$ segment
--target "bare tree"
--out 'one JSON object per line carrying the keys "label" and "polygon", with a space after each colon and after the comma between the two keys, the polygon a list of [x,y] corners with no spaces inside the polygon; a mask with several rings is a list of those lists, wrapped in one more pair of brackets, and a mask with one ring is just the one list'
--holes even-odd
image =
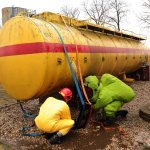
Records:
{"label": "bare tree", "polygon": [[142,7],[144,8],[141,10],[144,10],[140,16],[137,18],[139,18],[146,28],[150,28],[150,0],[145,0],[143,3]]}
{"label": "bare tree", "polygon": [[74,18],[78,18],[80,14],[80,12],[78,8],[69,8],[68,6],[64,6],[62,7],[61,8],[60,13],[68,17]]}
{"label": "bare tree", "polygon": [[88,1],[89,0],[83,2],[83,8],[86,15],[97,24],[102,24],[107,21],[107,16],[109,12],[109,9],[108,0],[92,0],[90,4]]}
{"label": "bare tree", "polygon": [[127,9],[127,5],[124,1],[118,0],[111,0],[110,3],[110,13],[109,13],[110,15],[108,16],[109,20],[109,22],[111,22],[115,24],[117,27],[119,31],[120,29],[120,25],[122,21],[123,23],[124,18],[127,16],[127,12],[130,10]]}

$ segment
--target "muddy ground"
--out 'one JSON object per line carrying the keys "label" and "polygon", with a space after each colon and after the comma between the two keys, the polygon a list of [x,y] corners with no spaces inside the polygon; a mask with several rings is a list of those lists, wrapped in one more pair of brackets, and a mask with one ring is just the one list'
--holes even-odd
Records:
{"label": "muddy ground", "polygon": [[[63,138],[63,143],[59,145],[51,145],[47,139],[43,136],[37,137],[30,137],[22,136],[21,127],[31,124],[32,120],[28,119],[24,119],[19,104],[15,103],[9,106],[0,108],[0,150],[47,150],[47,149],[58,150],[62,149],[67,150],[98,150],[102,149],[107,150],[111,149],[112,150],[128,149],[135,150],[150,149],[150,124],[139,117],[139,108],[149,102],[150,102],[150,82],[136,82],[130,85],[135,90],[136,96],[133,101],[125,105],[124,105],[123,109],[128,109],[129,113],[126,119],[118,121],[119,127],[125,131],[126,135],[122,135],[117,129],[110,131],[105,131],[101,128],[99,124],[94,123],[91,120],[88,125],[85,129],[73,130],[67,135]],[[39,105],[37,100],[34,100],[23,103],[24,108],[31,111],[35,110],[38,111]],[[0,93],[1,101],[5,95],[3,89],[1,87]],[[41,133],[34,126],[29,132],[34,133],[32,132]],[[3,90],[3,94],[2,93]]]}

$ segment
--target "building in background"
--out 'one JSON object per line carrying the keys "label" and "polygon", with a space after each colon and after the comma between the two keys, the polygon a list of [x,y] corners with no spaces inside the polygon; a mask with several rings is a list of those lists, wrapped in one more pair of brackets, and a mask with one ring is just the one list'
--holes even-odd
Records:
{"label": "building in background", "polygon": [[26,9],[27,8],[13,7],[6,7],[2,9],[2,25],[4,25],[6,21],[15,16],[19,14],[22,14],[28,16],[36,14],[36,10]]}

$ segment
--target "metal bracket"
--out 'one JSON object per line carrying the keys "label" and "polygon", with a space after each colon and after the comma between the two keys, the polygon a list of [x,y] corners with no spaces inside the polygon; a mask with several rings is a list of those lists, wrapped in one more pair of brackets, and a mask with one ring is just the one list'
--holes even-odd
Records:
{"label": "metal bracket", "polygon": [[61,58],[57,58],[57,64],[60,65],[62,63],[62,59]]}

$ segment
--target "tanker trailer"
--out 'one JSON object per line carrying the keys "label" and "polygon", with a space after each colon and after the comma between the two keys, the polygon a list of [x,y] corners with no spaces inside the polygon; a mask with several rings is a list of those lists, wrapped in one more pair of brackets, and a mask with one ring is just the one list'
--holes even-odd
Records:
{"label": "tanker trailer", "polygon": [[76,67],[76,46],[78,49],[79,58],[81,63],[80,67],[82,71],[83,77],[93,74],[98,76],[104,73],[110,73],[117,76],[118,75],[124,73],[132,72],[138,69],[143,61],[148,58],[148,49],[141,41],[146,39],[142,36],[138,36],[136,35],[118,31],[114,29],[103,26],[99,26],[89,22],[69,18],[61,15],[47,12],[30,17],[20,16],[14,17],[6,22],[1,32],[0,43],[0,81],[3,86],[10,96],[18,100],[26,100],[41,96],[43,94],[48,91],[53,92],[64,86],[69,86],[73,85],[73,79],[69,67],[60,38],[58,35],[59,32],[64,43],[71,61]]}

